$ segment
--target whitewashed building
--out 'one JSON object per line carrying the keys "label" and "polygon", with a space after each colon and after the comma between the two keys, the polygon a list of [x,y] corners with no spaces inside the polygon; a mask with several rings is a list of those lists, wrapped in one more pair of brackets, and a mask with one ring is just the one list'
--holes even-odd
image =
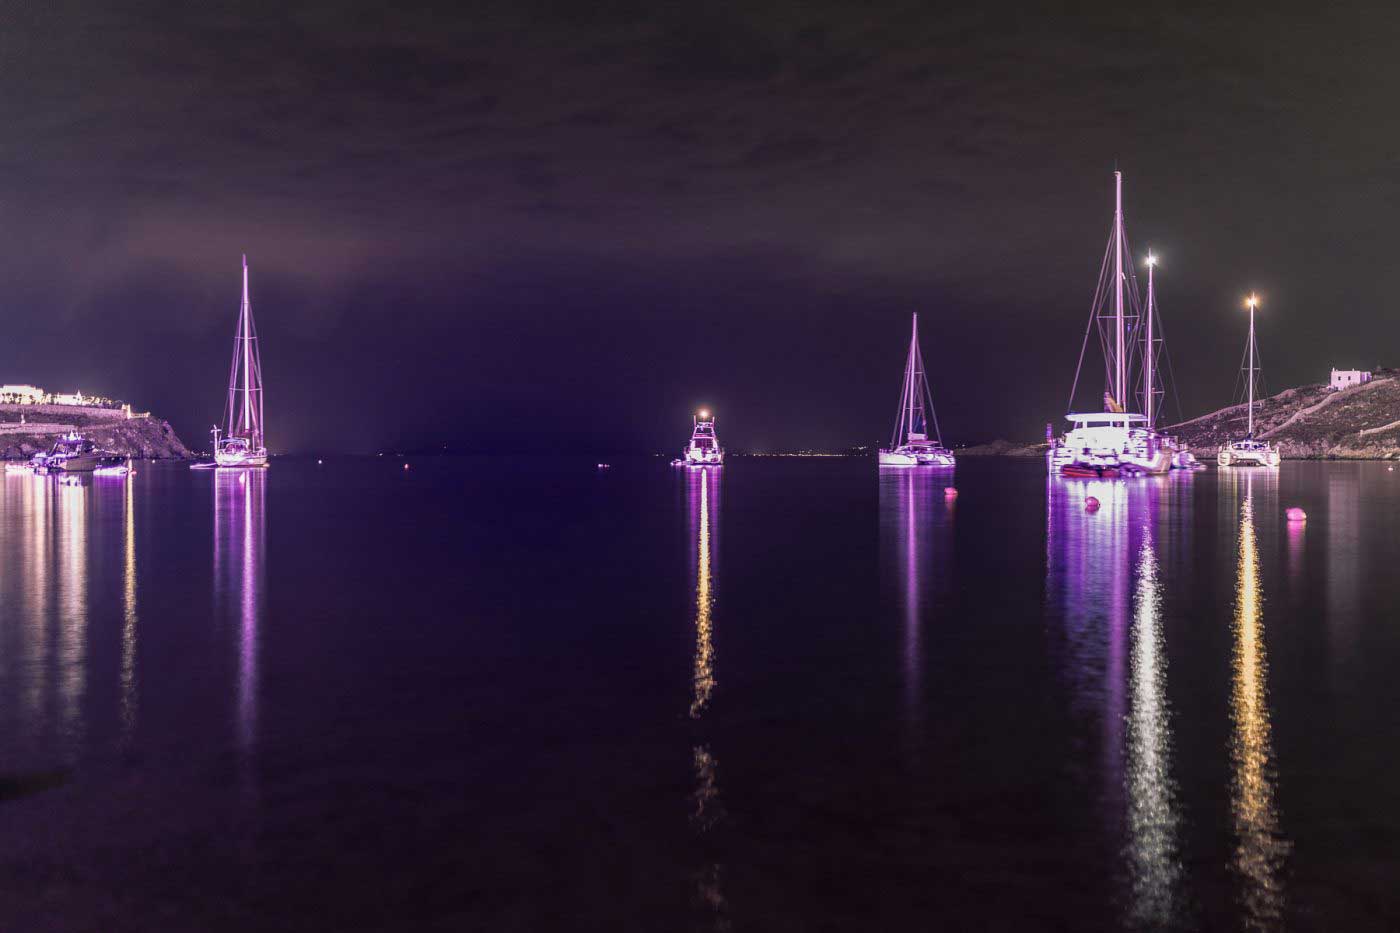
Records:
{"label": "whitewashed building", "polygon": [[40,404],[46,400],[47,393],[42,389],[29,385],[0,385],[0,402],[15,404]]}
{"label": "whitewashed building", "polygon": [[1363,384],[1370,381],[1372,377],[1372,373],[1368,371],[1352,370],[1340,370],[1332,368],[1329,386],[1330,390],[1340,390]]}

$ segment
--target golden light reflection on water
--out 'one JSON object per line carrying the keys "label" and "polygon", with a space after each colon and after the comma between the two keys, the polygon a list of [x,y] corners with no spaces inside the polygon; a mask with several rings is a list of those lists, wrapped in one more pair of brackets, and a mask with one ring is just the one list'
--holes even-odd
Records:
{"label": "golden light reflection on water", "polygon": [[[695,544],[695,603],[694,614],[695,642],[689,715],[692,720],[700,720],[711,700],[715,687],[715,658],[713,631],[715,539],[717,535],[719,473],[702,469],[685,472],[691,523]],[[707,927],[719,930],[729,930],[726,899],[723,889],[723,866],[713,850],[715,843],[706,841],[725,816],[718,783],[718,763],[707,742],[700,742],[692,747],[693,789],[689,796],[689,822],[701,845],[702,863],[692,874],[695,906],[705,915]]]}
{"label": "golden light reflection on water", "polygon": [[[28,612],[26,616],[26,642],[29,647],[29,660],[36,675],[48,672],[48,607],[50,592],[49,570],[53,548],[50,514],[52,485],[47,482],[31,482],[27,476],[16,476],[20,496],[19,513],[27,517],[30,534],[26,543],[30,559]],[[45,722],[46,677],[35,676],[25,679],[24,703],[26,718],[37,726]]]}
{"label": "golden light reflection on water", "polygon": [[135,520],[134,507],[134,480],[129,476],[124,484],[124,524],[123,617],[121,652],[121,716],[123,741],[128,742],[134,729],[137,715],[137,639],[138,635]]}
{"label": "golden light reflection on water", "polygon": [[1252,496],[1247,488],[1240,516],[1231,706],[1233,731],[1231,747],[1234,772],[1232,786],[1232,812],[1237,840],[1234,867],[1244,879],[1243,901],[1246,926],[1256,929],[1271,928],[1280,922],[1284,906],[1283,867],[1290,845],[1280,834],[1271,746],[1271,727],[1267,699],[1267,661],[1263,633],[1262,595]]}
{"label": "golden light reflection on water", "polygon": [[708,704],[715,686],[712,607],[709,481],[709,470],[701,469],[699,479],[698,545],[695,625],[696,633],[692,700],[689,713],[692,718],[698,718]]}
{"label": "golden light reflection on water", "polygon": [[1128,723],[1127,783],[1129,819],[1129,856],[1132,880],[1132,912],[1136,922],[1158,926],[1168,924],[1175,914],[1176,893],[1181,873],[1178,851],[1178,817],[1175,787],[1169,770],[1172,740],[1166,692],[1166,656],[1160,609],[1161,599],[1157,555],[1147,532],[1139,552],[1131,660],[1131,711]]}
{"label": "golden light reflection on water", "polygon": [[690,817],[691,824],[698,832],[704,832],[713,827],[723,814],[719,796],[717,777],[717,763],[707,744],[693,748],[693,763],[696,776],[696,784],[691,796],[692,807]]}
{"label": "golden light reflection on water", "polygon": [[89,486],[76,482],[58,484],[54,491],[59,514],[58,630],[56,659],[58,663],[58,721],[62,734],[76,748],[84,735],[82,707],[87,675],[87,614],[88,584],[87,571]]}

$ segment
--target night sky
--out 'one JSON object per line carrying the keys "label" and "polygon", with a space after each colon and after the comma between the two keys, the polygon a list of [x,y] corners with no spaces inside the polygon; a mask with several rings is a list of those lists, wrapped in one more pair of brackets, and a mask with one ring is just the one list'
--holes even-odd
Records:
{"label": "night sky", "polygon": [[1400,143],[1400,17],[1382,5],[1172,9],[1064,4],[1035,15],[992,4],[761,2],[737,3],[448,4],[418,11],[388,3],[123,5],[7,4],[0,36],[0,284],[0,380],[119,396],[170,419],[187,442],[202,446],[221,409],[238,303],[239,253],[248,252],[266,383],[268,444],[276,452],[449,445],[476,450],[678,450],[695,406],[713,406],[725,445],[738,449],[822,447],[885,441],[893,422],[911,310],[918,311],[945,441],[1036,438],[1063,413],[1111,219],[1113,166],[1125,172],[1128,233],[1140,258],[1149,245],[1162,257],[1158,289],[1181,405],[1188,417],[1231,402],[1245,330],[1242,294],[1261,292],[1260,341],[1270,388],[1325,380],[1329,366],[1395,365],[1400,318],[1389,305]]}

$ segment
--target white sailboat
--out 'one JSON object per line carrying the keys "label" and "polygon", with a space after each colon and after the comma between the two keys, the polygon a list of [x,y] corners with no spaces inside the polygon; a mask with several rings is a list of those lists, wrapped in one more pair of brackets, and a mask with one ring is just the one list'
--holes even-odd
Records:
{"label": "white sailboat", "polygon": [[213,429],[216,466],[223,468],[264,468],[268,466],[268,456],[264,441],[263,398],[260,357],[249,297],[247,259],[243,256],[242,298],[237,332],[235,338],[226,408],[226,429],[222,437],[218,426]]}
{"label": "white sailboat", "polygon": [[[1157,261],[1149,255],[1149,298],[1146,311],[1142,313],[1123,220],[1122,173],[1115,172],[1115,213],[1110,236],[1071,395],[1072,406],[1090,336],[1097,328],[1103,348],[1106,372],[1102,411],[1067,413],[1070,430],[1052,441],[1046,457],[1049,472],[1075,476],[1114,476],[1165,473],[1175,466],[1188,466],[1190,457],[1183,457],[1175,442],[1155,431],[1158,373],[1156,365],[1161,340],[1153,331],[1157,313],[1152,273]],[[1131,370],[1138,327],[1144,333],[1140,350],[1143,364],[1141,400],[1146,412],[1130,412]]]}
{"label": "white sailboat", "polygon": [[701,410],[694,416],[692,437],[683,451],[682,456],[678,462],[691,466],[715,466],[722,465],[725,454],[718,440],[715,430],[715,419],[708,410]]}
{"label": "white sailboat", "polygon": [[907,355],[897,419],[889,448],[878,450],[879,466],[914,466],[955,467],[955,457],[942,443],[918,340],[917,314],[913,314],[910,346]]}
{"label": "white sailboat", "polygon": [[1259,370],[1254,315],[1255,308],[1259,302],[1257,295],[1251,294],[1246,301],[1250,319],[1247,347],[1247,431],[1244,437],[1230,442],[1218,451],[1217,462],[1219,466],[1258,466],[1277,468],[1280,464],[1281,456],[1279,450],[1267,441],[1254,439],[1253,411],[1255,400],[1255,384]]}

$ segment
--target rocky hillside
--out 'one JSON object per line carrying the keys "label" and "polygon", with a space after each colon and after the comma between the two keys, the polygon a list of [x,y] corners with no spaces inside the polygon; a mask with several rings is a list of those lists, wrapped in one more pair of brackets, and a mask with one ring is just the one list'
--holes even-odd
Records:
{"label": "rocky hillside", "polygon": [[[1275,443],[1287,459],[1400,459],[1400,370],[1378,370],[1370,383],[1336,392],[1321,384],[1290,389],[1255,402],[1255,436]],[[1247,423],[1246,405],[1240,404],[1161,429],[1165,433],[1179,437],[1199,459],[1213,459],[1222,444],[1244,435]],[[990,443],[956,449],[957,456],[1043,457],[1047,448],[1044,443],[1021,444],[999,439]]]}
{"label": "rocky hillside", "polygon": [[[1276,443],[1285,458],[1301,459],[1312,458],[1383,459],[1400,458],[1400,374],[1393,370],[1382,370],[1367,384],[1335,392],[1322,385],[1293,388],[1255,403],[1255,437]],[[1245,433],[1247,418],[1246,405],[1240,404],[1166,428],[1162,431],[1179,436],[1198,457],[1213,457],[1222,444]]]}
{"label": "rocky hillside", "polygon": [[958,456],[974,456],[1044,457],[1048,446],[1044,443],[1027,445],[1014,443],[1003,439],[999,439],[989,443],[957,448],[954,453]]}
{"label": "rocky hillside", "polygon": [[8,460],[28,459],[36,451],[49,449],[57,436],[76,429],[91,439],[97,446],[129,457],[151,459],[188,459],[193,456],[166,421],[150,416],[128,418],[118,410],[46,405],[42,406],[2,404],[0,408],[0,458]]}

